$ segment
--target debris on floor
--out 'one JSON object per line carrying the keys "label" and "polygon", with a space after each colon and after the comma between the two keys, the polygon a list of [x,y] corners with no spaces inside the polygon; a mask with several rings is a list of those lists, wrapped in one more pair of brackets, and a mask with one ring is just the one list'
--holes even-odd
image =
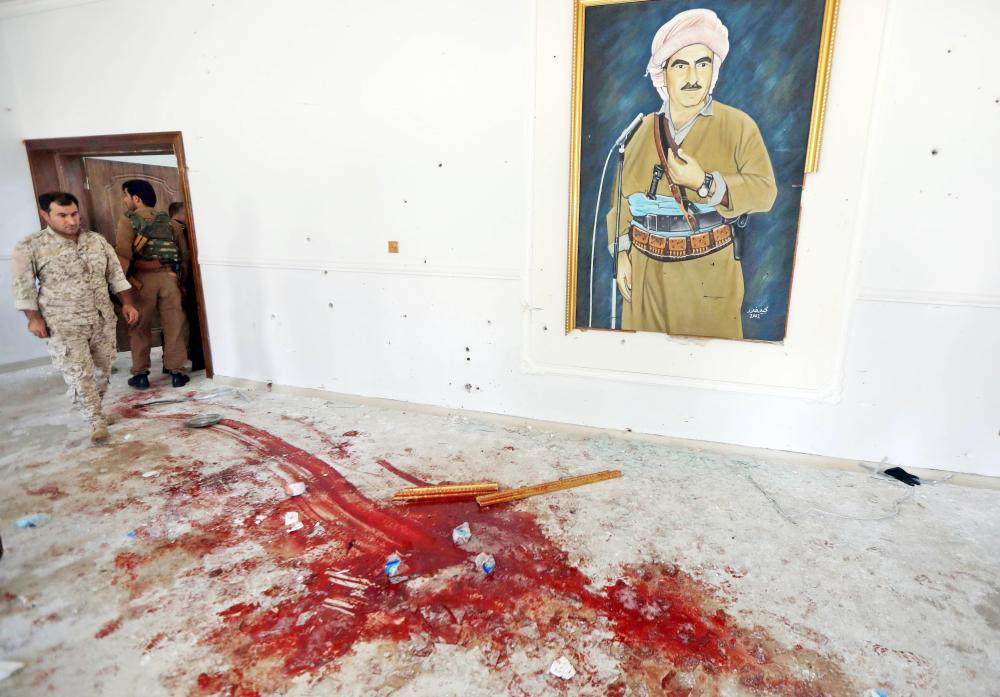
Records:
{"label": "debris on floor", "polygon": [[244,391],[231,388],[221,388],[207,393],[178,398],[161,399],[139,403],[135,405],[138,408],[146,408],[152,406],[182,403],[190,401],[207,401],[220,399],[232,396],[236,397],[244,401],[249,401],[250,397]]}
{"label": "debris on floor", "polygon": [[493,505],[576,487],[597,482],[621,477],[622,473],[618,470],[609,470],[555,480],[551,482],[483,495],[476,498],[477,503],[482,507],[487,507]]}
{"label": "debris on floor", "polygon": [[571,680],[576,674],[576,670],[565,656],[561,656],[552,663],[549,672],[553,675],[564,680]]}
{"label": "debris on floor", "polygon": [[384,568],[385,574],[391,583],[396,584],[408,579],[409,577],[407,565],[403,563],[401,556],[397,551],[387,557],[385,563]]}
{"label": "debris on floor", "polygon": [[463,545],[471,539],[472,535],[470,526],[468,522],[465,522],[454,528],[452,532],[452,539],[455,545]]}
{"label": "debris on floor", "polygon": [[51,520],[51,516],[45,513],[34,513],[20,518],[16,520],[16,527],[23,529],[40,527],[46,524]]}
{"label": "debris on floor", "polygon": [[921,482],[919,477],[908,472],[900,467],[894,467],[882,470],[882,474],[889,476],[910,486],[920,485]]}
{"label": "debris on floor", "polygon": [[184,425],[189,428],[203,428],[217,425],[222,419],[221,415],[212,413],[192,417],[184,421]]}
{"label": "debris on floor", "polygon": [[290,533],[294,532],[303,528],[304,526],[300,519],[298,512],[294,511],[285,512],[284,518],[284,522],[287,532]]}
{"label": "debris on floor", "polygon": [[475,558],[474,562],[477,568],[485,574],[489,574],[493,572],[496,566],[496,562],[493,556],[487,553],[482,552]]}
{"label": "debris on floor", "polygon": [[289,496],[294,497],[302,495],[306,490],[306,485],[302,482],[291,482],[285,485],[285,491]]}

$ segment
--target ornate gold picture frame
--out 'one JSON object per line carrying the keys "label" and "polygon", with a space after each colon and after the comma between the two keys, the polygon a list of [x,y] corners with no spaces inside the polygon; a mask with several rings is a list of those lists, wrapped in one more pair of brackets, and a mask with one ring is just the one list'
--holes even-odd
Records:
{"label": "ornate gold picture frame", "polygon": [[742,340],[781,341],[785,333],[803,176],[818,167],[839,0],[700,0],[575,0],[566,329],[611,329]]}

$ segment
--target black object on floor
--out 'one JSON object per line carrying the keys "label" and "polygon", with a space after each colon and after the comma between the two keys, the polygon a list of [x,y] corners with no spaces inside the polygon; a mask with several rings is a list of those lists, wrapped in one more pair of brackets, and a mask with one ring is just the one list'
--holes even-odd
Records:
{"label": "black object on floor", "polygon": [[172,386],[176,388],[178,387],[182,387],[188,383],[190,379],[186,374],[178,372],[174,372],[172,375]]}
{"label": "black object on floor", "polygon": [[910,474],[900,467],[893,467],[883,471],[884,474],[894,478],[910,486],[920,485],[921,483],[920,479],[915,475]]}
{"label": "black object on floor", "polygon": [[150,385],[149,384],[148,373],[142,373],[134,376],[127,381],[128,385],[136,389],[148,389]]}

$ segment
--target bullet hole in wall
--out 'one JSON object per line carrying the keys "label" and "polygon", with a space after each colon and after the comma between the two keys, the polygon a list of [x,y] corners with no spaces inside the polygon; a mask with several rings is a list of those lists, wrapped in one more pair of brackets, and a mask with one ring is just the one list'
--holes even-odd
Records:
{"label": "bullet hole in wall", "polygon": [[328,305],[329,308],[333,308],[333,303],[331,302],[329,302]]}
{"label": "bullet hole in wall", "polygon": [[938,155],[939,151],[936,148],[931,150],[931,155],[934,156]]}

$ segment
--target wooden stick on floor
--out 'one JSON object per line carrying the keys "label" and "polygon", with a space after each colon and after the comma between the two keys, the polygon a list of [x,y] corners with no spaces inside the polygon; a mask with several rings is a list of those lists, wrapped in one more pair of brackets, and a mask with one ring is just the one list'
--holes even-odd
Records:
{"label": "wooden stick on floor", "polygon": [[478,496],[476,500],[480,507],[485,507],[538,495],[576,487],[592,483],[622,477],[621,471],[615,470],[610,470],[556,480],[551,482]]}
{"label": "wooden stick on floor", "polygon": [[453,500],[462,499],[471,499],[477,496],[498,491],[499,486],[496,482],[488,481],[475,482],[445,485],[411,487],[400,490],[395,493],[392,500],[396,502],[406,502],[429,501],[447,499]]}

